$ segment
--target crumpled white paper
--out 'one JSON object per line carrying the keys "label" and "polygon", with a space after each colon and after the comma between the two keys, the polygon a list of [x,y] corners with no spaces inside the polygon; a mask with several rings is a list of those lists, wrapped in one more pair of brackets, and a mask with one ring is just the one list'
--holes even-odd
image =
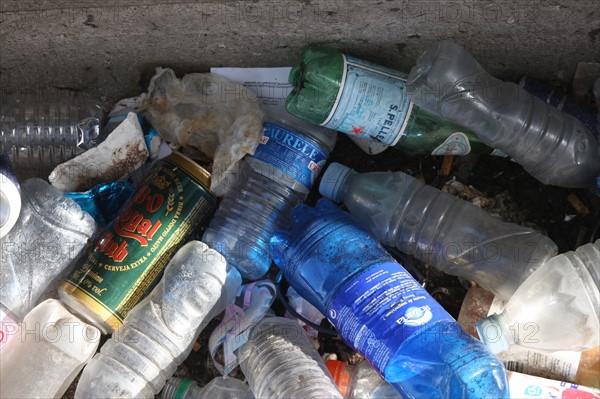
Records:
{"label": "crumpled white paper", "polygon": [[157,68],[156,73],[152,79],[140,110],[143,115],[147,117],[161,137],[195,160],[213,160],[211,191],[220,196],[226,192],[231,181],[237,164],[246,154],[253,154],[263,133],[263,114],[256,96],[251,90],[218,75],[207,73],[194,73],[185,75],[182,79],[178,79],[172,69]]}

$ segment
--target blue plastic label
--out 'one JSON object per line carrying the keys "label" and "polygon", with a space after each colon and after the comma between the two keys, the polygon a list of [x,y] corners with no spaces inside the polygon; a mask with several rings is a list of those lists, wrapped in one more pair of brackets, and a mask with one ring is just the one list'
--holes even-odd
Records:
{"label": "blue plastic label", "polygon": [[299,182],[310,190],[326,161],[327,157],[327,153],[320,148],[317,144],[302,135],[292,131],[279,125],[268,122],[264,124],[265,129],[255,152],[251,157],[273,166],[282,171],[292,178]]}
{"label": "blue plastic label", "polygon": [[466,155],[470,153],[471,149],[469,138],[468,139],[467,135],[461,132],[455,132],[449,136],[446,140],[435,149],[433,150],[431,155]]}
{"label": "blue plastic label", "polygon": [[344,72],[338,96],[329,116],[322,125],[326,127],[363,138],[369,138],[386,145],[395,145],[404,132],[414,104],[408,99],[405,74],[348,56],[344,56]]}
{"label": "blue plastic label", "polygon": [[349,345],[364,355],[382,374],[391,357],[407,338],[429,324],[444,320],[455,321],[402,266],[394,261],[377,265],[364,272],[347,283],[334,298],[328,308],[328,318]]}

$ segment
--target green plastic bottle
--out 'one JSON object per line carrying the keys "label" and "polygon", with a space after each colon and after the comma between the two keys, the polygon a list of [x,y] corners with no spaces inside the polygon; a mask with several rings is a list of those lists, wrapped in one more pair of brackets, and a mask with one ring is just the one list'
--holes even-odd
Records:
{"label": "green plastic bottle", "polygon": [[465,128],[445,120],[416,106],[407,96],[406,74],[343,54],[334,50],[315,47],[308,47],[303,54],[301,65],[293,68],[288,79],[294,88],[287,98],[286,107],[289,113],[295,116],[338,131],[363,138],[368,138],[404,151],[415,154],[452,155],[464,155],[472,153],[502,155],[479,140],[477,135]]}

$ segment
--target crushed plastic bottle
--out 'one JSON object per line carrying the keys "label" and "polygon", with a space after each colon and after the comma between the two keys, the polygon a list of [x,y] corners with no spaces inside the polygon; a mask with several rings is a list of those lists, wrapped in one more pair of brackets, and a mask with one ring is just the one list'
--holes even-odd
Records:
{"label": "crushed plastic bottle", "polygon": [[600,145],[594,136],[580,121],[535,97],[514,83],[504,82],[489,75],[477,61],[459,45],[450,40],[444,40],[432,46],[421,55],[409,75],[408,82],[411,89],[411,98],[416,104],[449,120],[472,129],[485,143],[504,152],[523,167],[530,174],[544,184],[575,188],[588,186],[600,172]]}
{"label": "crushed plastic bottle", "polygon": [[94,354],[98,346],[101,334],[98,329],[85,323],[70,313],[58,300],[48,299],[37,306],[26,315],[17,332],[18,339],[12,339],[0,355],[0,398],[61,398],[78,373]]}
{"label": "crushed plastic bottle", "polygon": [[529,277],[512,296],[501,313],[489,316],[477,322],[477,330],[481,339],[495,353],[505,350],[515,343],[525,347],[543,350],[581,350],[600,346],[600,317],[598,313],[600,306],[600,239],[595,242],[583,245],[576,250],[559,255],[551,259]]}
{"label": "crushed plastic bottle", "polygon": [[122,325],[105,344],[84,370],[77,387],[74,398],[151,398],[158,393],[191,351],[193,343],[201,331],[215,315],[221,312],[234,297],[241,284],[241,277],[233,267],[228,272],[225,260],[219,253],[199,241],[191,241],[182,247],[169,262],[162,280],[147,297],[130,311]]}
{"label": "crushed plastic bottle", "polygon": [[325,172],[320,185],[320,194],[337,202],[343,202],[351,213],[384,244],[395,247],[405,253],[410,254],[443,272],[472,280],[503,298],[508,299],[526,278],[547,260],[557,254],[558,250],[554,242],[547,237],[530,229],[496,219],[481,209],[466,201],[435,189],[402,172],[375,172],[360,174],[338,163],[332,163]]}
{"label": "crushed plastic bottle", "polygon": [[19,180],[34,177],[46,178],[51,171],[53,167],[72,158],[97,145],[100,139],[100,127],[104,117],[104,109],[91,99],[80,95],[66,96],[60,96],[46,95],[49,100],[41,100],[31,96],[14,96],[4,97],[0,105],[0,132],[1,144],[8,153],[10,159],[13,164],[15,173]]}
{"label": "crushed plastic bottle", "polygon": [[[535,376],[574,383],[586,386],[600,386],[600,347],[594,347],[583,352],[573,351],[555,351],[551,352],[522,347],[518,345],[512,345],[509,349],[496,354],[508,370]],[[505,302],[496,298],[489,292],[477,286],[473,286],[468,291],[463,301],[457,321],[465,330],[475,337],[479,338],[476,328],[476,322],[504,307]]]}
{"label": "crushed plastic bottle", "polygon": [[397,390],[380,376],[377,372],[367,361],[363,360],[356,365],[350,365],[337,360],[330,359],[326,363],[344,399],[402,399]]}
{"label": "crushed plastic bottle", "polygon": [[200,387],[193,381],[188,379],[172,378],[168,381],[161,394],[161,399],[254,399],[253,393],[248,385],[237,379],[229,377],[218,377],[211,380],[205,387]]}
{"label": "crushed plastic bottle", "polygon": [[600,126],[596,117],[596,110],[590,105],[584,103],[575,98],[567,95],[566,91],[550,86],[549,84],[529,76],[523,76],[519,82],[519,86],[531,94],[541,99],[541,100],[566,113],[573,116],[581,121],[587,129],[598,137]]}
{"label": "crushed plastic bottle", "polygon": [[[493,149],[487,146],[471,131],[441,118],[416,106],[408,97],[406,84],[407,74],[328,49],[313,47],[308,47],[303,53],[301,65],[293,68],[290,73],[289,82],[295,87],[287,98],[286,105],[288,112],[295,116],[350,135],[375,141],[379,144],[390,146],[414,154],[451,155],[465,155],[471,152],[493,154]],[[380,152],[387,147],[377,146],[374,153]]]}
{"label": "crushed plastic bottle", "polygon": [[271,240],[275,263],[280,267],[289,283],[306,299],[321,311],[336,328],[346,343],[367,358],[384,378],[407,399],[440,397],[474,399],[491,399],[508,398],[507,376],[503,365],[483,344],[463,331],[456,322],[403,267],[394,260],[373,237],[348,214],[343,212],[330,201],[322,199],[317,202],[316,209],[301,205],[292,211],[292,230],[275,232]]}
{"label": "crushed plastic bottle", "polygon": [[334,131],[313,126],[289,116],[279,115],[276,122],[267,122],[259,146],[253,155],[245,157],[240,168],[240,174],[234,184],[223,199],[208,228],[204,234],[202,240],[225,256],[229,264],[235,266],[246,279],[255,280],[263,276],[272,264],[269,248],[269,240],[274,230],[287,228],[289,224],[289,211],[305,200],[335,143],[336,135]]}
{"label": "crushed plastic bottle", "polygon": [[327,368],[305,332],[295,321],[289,319],[277,317],[266,317],[250,330],[249,341],[241,347],[238,354],[240,361],[240,366],[256,398],[270,398],[303,399],[308,398],[331,399],[342,399]]}
{"label": "crushed plastic bottle", "polygon": [[[11,329],[41,300],[43,296],[62,275],[82,251],[97,229],[94,220],[73,201],[63,196],[61,192],[41,179],[28,179],[21,185],[22,207],[18,220],[10,232],[0,240],[2,262],[0,264],[0,321],[2,321],[2,330]],[[0,342],[9,339],[5,333]]]}

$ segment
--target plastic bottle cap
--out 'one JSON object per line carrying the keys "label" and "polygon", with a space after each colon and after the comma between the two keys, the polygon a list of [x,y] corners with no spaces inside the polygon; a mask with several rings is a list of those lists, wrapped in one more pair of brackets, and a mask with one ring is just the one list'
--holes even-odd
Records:
{"label": "plastic bottle cap", "polygon": [[340,190],[352,169],[338,163],[333,162],[327,169],[324,174],[319,187],[319,191],[323,196],[336,202],[340,202],[341,198],[338,198]]}
{"label": "plastic bottle cap", "polygon": [[0,237],[2,237],[10,231],[17,221],[21,210],[21,198],[19,189],[14,182],[3,174],[0,172],[0,178],[2,182],[0,189]]}
{"label": "plastic bottle cap", "polygon": [[338,389],[344,398],[348,398],[351,385],[351,375],[345,362],[337,360],[331,359],[326,362],[327,368],[331,374]]}
{"label": "plastic bottle cap", "polygon": [[476,325],[477,331],[482,342],[487,345],[494,354],[504,351],[510,347],[511,343],[500,322],[498,314],[494,314],[478,321]]}

